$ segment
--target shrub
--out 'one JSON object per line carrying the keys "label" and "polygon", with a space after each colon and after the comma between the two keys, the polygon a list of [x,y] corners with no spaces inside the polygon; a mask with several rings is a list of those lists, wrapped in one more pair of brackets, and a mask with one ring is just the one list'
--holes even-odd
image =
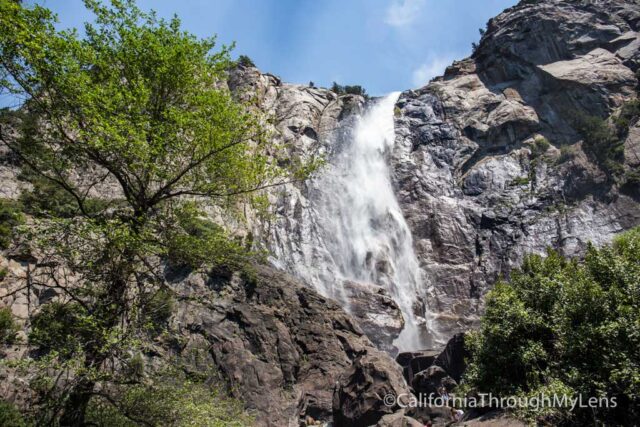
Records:
{"label": "shrub", "polygon": [[574,146],[562,146],[560,149],[560,155],[558,159],[558,163],[561,163],[566,162],[576,157],[578,149]]}
{"label": "shrub", "polygon": [[4,307],[0,309],[0,344],[12,344],[16,341],[17,333],[19,329],[14,319],[12,312],[9,308]]}
{"label": "shrub", "polygon": [[28,422],[14,405],[6,401],[0,400],[0,426],[13,427],[28,427],[34,425]]}
{"label": "shrub", "polygon": [[[33,216],[42,217],[73,218],[81,213],[78,202],[73,196],[59,185],[49,180],[27,172],[23,174],[22,178],[31,183],[33,188],[29,191],[22,192],[20,196],[20,201],[25,212]],[[86,198],[83,203],[85,209],[89,215],[100,212],[108,207],[109,202],[105,200],[93,198]]]}
{"label": "shrub", "polygon": [[24,219],[20,204],[12,200],[6,199],[0,199],[0,250],[8,248],[13,239],[14,228],[23,223]]}
{"label": "shrub", "polygon": [[146,298],[146,302],[143,308],[143,317],[147,324],[147,329],[154,333],[159,333],[164,329],[175,308],[175,302],[171,292],[165,289],[160,289],[152,294],[149,298]]}
{"label": "shrub", "polygon": [[253,424],[253,419],[244,412],[242,404],[238,401],[228,397],[216,387],[207,385],[203,382],[187,378],[180,372],[171,371],[157,376],[150,384],[141,384],[119,387],[111,391],[111,396],[99,395],[91,399],[87,413],[87,424],[103,427],[132,427],[140,425],[138,420],[144,420],[146,425],[156,425],[182,427],[193,426],[213,427],[234,426],[241,427]]}
{"label": "shrub", "polygon": [[237,63],[242,66],[245,67],[255,67],[255,65],[251,58],[246,55],[240,55],[238,58]]}
{"label": "shrub", "polygon": [[622,163],[624,158],[624,146],[623,142],[619,140],[611,126],[603,119],[596,116],[591,116],[583,114],[577,114],[575,120],[575,125],[577,129],[583,137],[583,145],[585,152],[611,176],[616,176],[621,174],[623,169]]}
{"label": "shrub", "polygon": [[515,186],[517,186],[528,185],[530,181],[529,177],[523,176],[521,177],[517,177],[512,180],[510,184],[510,185]]}
{"label": "shrub", "polygon": [[640,116],[640,99],[634,99],[630,101],[625,103],[620,110],[613,120],[615,126],[617,131],[618,136],[622,138],[626,136],[630,127],[635,124]]}
{"label": "shrub", "polygon": [[241,266],[245,258],[250,255],[238,242],[231,240],[223,228],[203,216],[196,206],[192,204],[187,204],[174,212],[172,227],[166,227],[171,234],[168,238],[167,253],[168,258],[172,264],[196,269],[212,261],[215,265],[234,266]]}
{"label": "shrub", "polygon": [[531,146],[531,157],[536,158],[542,155],[549,149],[551,145],[547,138],[543,136],[536,136],[532,145]]}
{"label": "shrub", "polygon": [[[621,425],[640,416],[640,353],[640,301],[637,297],[640,287],[640,227],[617,237],[611,246],[598,249],[590,246],[583,262],[567,259],[550,249],[546,257],[531,255],[526,257],[520,270],[513,272],[510,282],[501,282],[487,295],[485,312],[478,331],[471,334],[468,340],[471,359],[465,378],[468,387],[502,396],[532,395],[551,386],[570,391],[574,396],[615,398],[617,407],[577,408],[571,413],[565,407],[553,417],[570,417],[578,425],[598,423]],[[531,407],[531,416],[542,415]]]}
{"label": "shrub", "polygon": [[636,170],[630,170],[625,172],[625,176],[624,176],[626,184],[631,185],[640,186],[640,171]]}

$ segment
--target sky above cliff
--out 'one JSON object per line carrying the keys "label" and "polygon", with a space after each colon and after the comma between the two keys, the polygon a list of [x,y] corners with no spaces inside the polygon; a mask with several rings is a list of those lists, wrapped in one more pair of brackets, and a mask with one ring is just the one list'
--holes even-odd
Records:
{"label": "sky above cliff", "polygon": [[[139,0],[138,4],[144,9],[154,8],[160,16],[169,17],[175,12],[180,16],[186,29],[201,37],[217,34],[221,43],[236,42],[235,55],[248,54],[262,71],[277,75],[287,82],[304,83],[311,81],[320,86],[329,86],[333,80],[343,84],[359,84],[375,95],[422,86],[433,76],[441,74],[446,66],[456,59],[464,58],[471,53],[471,43],[479,40],[479,28],[484,26],[488,19],[515,4],[515,0],[222,0]],[[58,13],[61,27],[81,27],[83,21],[92,18],[84,8],[81,0],[41,0],[37,2]]]}

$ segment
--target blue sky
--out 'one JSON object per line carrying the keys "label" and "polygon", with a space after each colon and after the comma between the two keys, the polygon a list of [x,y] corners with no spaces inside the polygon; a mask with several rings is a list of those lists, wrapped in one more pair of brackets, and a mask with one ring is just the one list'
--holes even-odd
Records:
{"label": "blue sky", "polygon": [[[374,96],[420,86],[439,73],[454,59],[460,59],[470,54],[471,43],[479,39],[478,28],[482,27],[490,17],[515,4],[516,0],[210,0],[139,0],[138,4],[144,9],[154,8],[161,16],[170,17],[174,12],[180,16],[186,29],[199,36],[217,35],[222,43],[236,42],[235,54],[245,54],[251,57],[261,70],[277,75],[287,82],[306,83],[313,81],[320,86],[329,86],[333,80],[343,84],[361,84]],[[80,0],[38,0],[42,4],[58,13],[62,27],[81,27],[83,21],[90,19]]]}

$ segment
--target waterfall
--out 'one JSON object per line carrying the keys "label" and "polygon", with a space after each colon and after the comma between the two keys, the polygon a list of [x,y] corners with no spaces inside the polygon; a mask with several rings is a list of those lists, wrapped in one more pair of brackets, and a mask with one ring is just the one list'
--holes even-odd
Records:
{"label": "waterfall", "polygon": [[401,350],[414,350],[427,346],[424,298],[425,291],[424,276],[414,252],[411,232],[404,218],[393,189],[387,159],[395,141],[394,120],[394,108],[399,95],[398,91],[378,100],[357,119],[353,132],[336,147],[328,159],[328,165],[308,185],[308,194],[311,225],[299,237],[303,255],[297,259],[279,260],[287,268],[313,285],[320,293],[338,300],[349,310],[349,301],[344,292],[344,281],[368,283],[384,287],[400,308],[405,322],[404,328],[393,344]]}

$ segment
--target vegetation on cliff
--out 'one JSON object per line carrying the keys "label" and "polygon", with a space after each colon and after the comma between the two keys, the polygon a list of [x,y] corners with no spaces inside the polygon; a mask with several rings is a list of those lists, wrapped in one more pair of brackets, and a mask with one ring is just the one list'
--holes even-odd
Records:
{"label": "vegetation on cliff", "polygon": [[640,230],[636,228],[619,236],[611,245],[600,249],[590,247],[583,261],[565,258],[551,250],[546,257],[535,255],[528,256],[519,270],[514,272],[508,282],[501,282],[487,295],[486,308],[480,330],[469,335],[469,346],[472,355],[466,377],[467,388],[500,396],[551,396],[555,394],[573,397],[582,396],[585,405],[591,397],[608,399],[609,406],[592,407],[530,409],[520,414],[528,418],[544,418],[555,423],[623,425],[630,420],[637,420],[640,415]]}

